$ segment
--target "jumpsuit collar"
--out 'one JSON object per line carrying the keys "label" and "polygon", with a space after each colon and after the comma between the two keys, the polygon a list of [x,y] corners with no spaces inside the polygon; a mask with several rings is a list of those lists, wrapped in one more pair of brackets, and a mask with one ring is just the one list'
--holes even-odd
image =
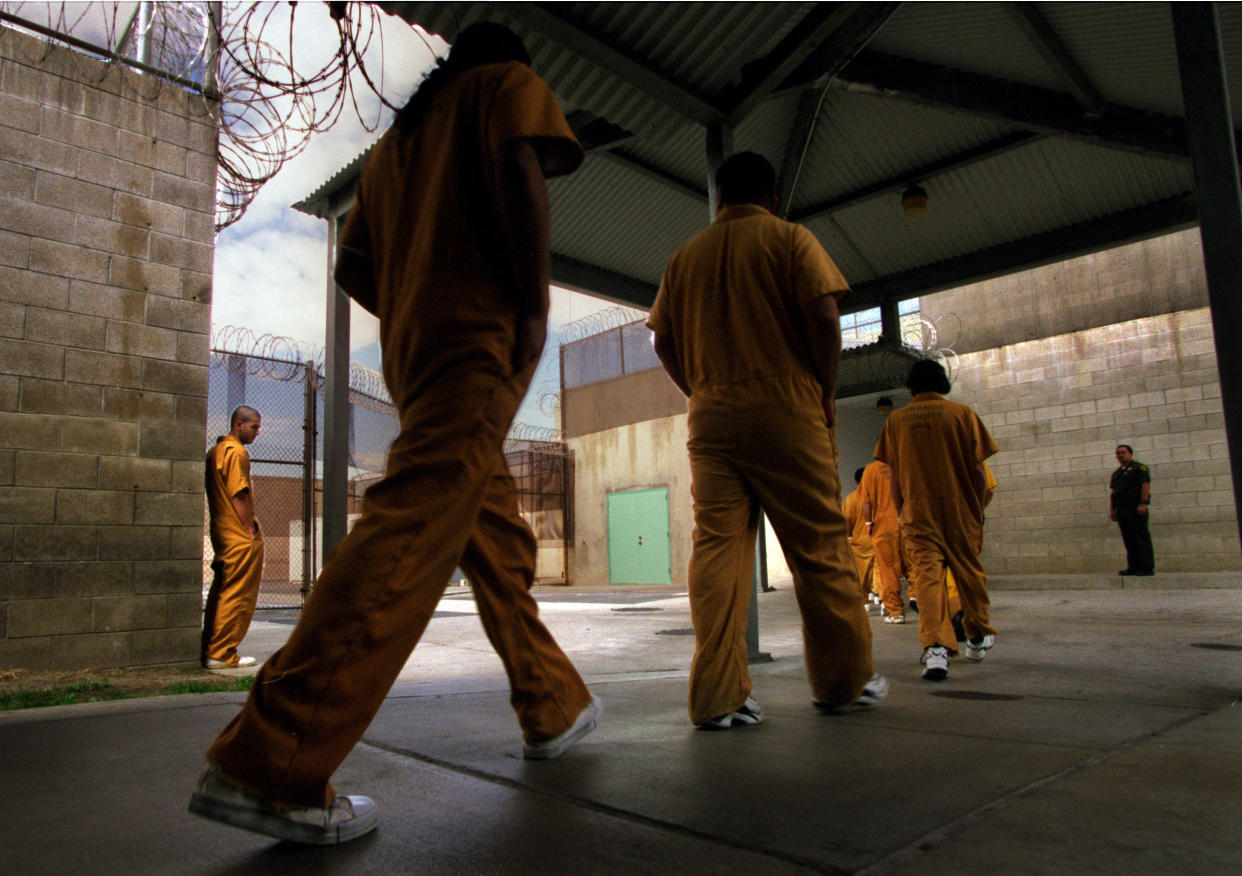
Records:
{"label": "jumpsuit collar", "polygon": [[756,204],[739,204],[735,205],[727,205],[720,209],[714,221],[716,223],[720,223],[760,215],[772,215],[768,209]]}

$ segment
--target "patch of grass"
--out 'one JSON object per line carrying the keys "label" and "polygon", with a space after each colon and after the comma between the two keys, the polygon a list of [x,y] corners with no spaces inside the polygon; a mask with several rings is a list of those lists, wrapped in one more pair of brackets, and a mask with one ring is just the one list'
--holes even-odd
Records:
{"label": "patch of grass", "polygon": [[135,698],[219,692],[247,692],[253,684],[254,675],[235,678],[225,677],[195,678],[171,683],[152,677],[146,685],[127,678],[127,684],[115,685],[106,678],[88,680],[23,689],[0,690],[0,711],[57,706]]}
{"label": "patch of grass", "polygon": [[256,677],[252,675],[230,680],[213,681],[209,680],[196,680],[183,682],[172,685],[162,691],[158,695],[171,695],[192,694],[216,692],[245,692],[250,690]]}

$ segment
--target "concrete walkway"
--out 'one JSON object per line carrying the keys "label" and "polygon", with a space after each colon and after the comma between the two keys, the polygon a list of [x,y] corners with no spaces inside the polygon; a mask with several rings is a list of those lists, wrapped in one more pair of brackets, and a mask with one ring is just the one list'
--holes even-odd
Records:
{"label": "concrete walkway", "polygon": [[[194,818],[184,811],[206,745],[237,709],[243,695],[210,694],[0,713],[0,779],[5,873],[127,873],[571,874],[696,873],[1237,873],[1242,867],[1242,575],[1161,576],[1124,589],[1103,576],[1066,578],[1027,590],[1028,582],[997,580],[992,604],[1000,641],[982,665],[955,661],[944,684],[919,680],[917,626],[874,623],[876,661],[893,686],[888,701],[870,712],[828,718],[811,709],[801,661],[797,612],[788,581],[760,597],[761,646],[774,660],[751,668],[766,723],[724,733],[697,732],[688,725],[683,702],[692,640],[685,594],[540,591],[541,612],[606,706],[601,727],[558,761],[524,762],[501,668],[482,635],[468,592],[451,592],[371,728],[334,779],[340,791],[370,794],[381,806],[381,825],[374,834],[344,846],[316,849],[275,842]],[[282,642],[290,627],[271,617],[255,623],[244,650],[262,658]]]}

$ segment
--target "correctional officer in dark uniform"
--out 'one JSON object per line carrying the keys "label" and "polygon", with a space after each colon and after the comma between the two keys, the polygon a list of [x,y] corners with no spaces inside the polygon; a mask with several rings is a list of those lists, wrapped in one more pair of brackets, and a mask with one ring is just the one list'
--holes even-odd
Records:
{"label": "correctional officer in dark uniform", "polygon": [[1154,554],[1148,527],[1148,508],[1150,496],[1150,474],[1149,467],[1134,459],[1132,447],[1123,444],[1116,447],[1115,453],[1120,466],[1112,475],[1110,483],[1110,518],[1119,524],[1127,555],[1127,567],[1118,573],[1122,575],[1150,576],[1154,574]]}

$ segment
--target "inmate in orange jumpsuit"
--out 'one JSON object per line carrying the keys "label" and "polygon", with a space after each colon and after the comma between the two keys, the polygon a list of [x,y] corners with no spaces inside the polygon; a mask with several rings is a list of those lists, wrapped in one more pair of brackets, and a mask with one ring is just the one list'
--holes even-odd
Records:
{"label": "inmate in orange jumpsuit", "polygon": [[956,638],[949,613],[945,582],[946,569],[953,570],[964,615],[963,622],[969,639],[975,640],[996,632],[990,623],[986,576],[978,557],[982,545],[983,495],[977,483],[978,465],[998,449],[977,414],[971,408],[948,400],[935,391],[916,394],[910,404],[893,412],[888,418],[877,443],[874,457],[891,465],[902,497],[900,521],[920,605],[919,632],[923,648],[939,644],[955,655]]}
{"label": "inmate in orange jumpsuit", "polygon": [[240,659],[237,651],[247,632],[255,610],[261,582],[264,545],[261,532],[253,537],[230,500],[244,491],[252,491],[249,455],[244,445],[233,435],[220,436],[206,455],[205,485],[210,519],[210,537],[215,557],[212,563],[213,579],[205,606],[201,658],[217,660],[234,667]]}
{"label": "inmate in orange jumpsuit", "polygon": [[515,711],[527,742],[546,741],[566,731],[591,700],[585,684],[540,620],[530,590],[537,542],[519,513],[515,486],[503,459],[503,441],[537,363],[513,372],[517,315],[511,259],[498,210],[497,155],[514,139],[533,144],[545,175],[571,172],[583,155],[549,89],[528,66],[513,62],[473,67],[454,76],[432,102],[422,123],[404,138],[394,127],[371,150],[340,247],[369,257],[374,273],[374,301],[362,302],[379,315],[384,379],[399,412],[400,432],[389,452],[386,476],[366,492],[361,518],[329,559],[289,640],[261,669],[246,705],[210,748],[207,759],[229,780],[279,806],[328,806],[334,795],[328,779],[368,726],[431,617],[456,565],[467,572],[485,631],[507,669]]}
{"label": "inmate in orange jumpsuit", "polygon": [[779,219],[757,204],[723,206],[713,224],[690,240],[669,262],[647,325],[658,335],[673,338],[679,368],[689,386],[688,423],[695,525],[689,571],[690,602],[696,637],[688,704],[691,721],[696,724],[741,708],[751,690],[745,639],[759,508],[767,514],[790,567],[803,623],[804,654],[814,700],[832,705],[854,702],[873,673],[870,632],[840,501],[837,446],[822,405],[823,389],[812,370],[799,308],[823,295],[845,296],[848,284],[810,231]]}
{"label": "inmate in orange jumpsuit", "polygon": [[841,508],[846,520],[849,541],[859,576],[861,594],[865,600],[871,591],[874,560],[874,551],[868,527],[864,518],[860,490],[856,488],[845,499]]}
{"label": "inmate in orange jumpsuit", "polygon": [[870,512],[871,535],[875,556],[874,574],[878,593],[889,616],[896,617],[904,616],[901,588],[900,526],[897,511],[892,499],[891,486],[891,472],[887,464],[876,461],[866,466],[859,491],[862,495],[864,514]]}

